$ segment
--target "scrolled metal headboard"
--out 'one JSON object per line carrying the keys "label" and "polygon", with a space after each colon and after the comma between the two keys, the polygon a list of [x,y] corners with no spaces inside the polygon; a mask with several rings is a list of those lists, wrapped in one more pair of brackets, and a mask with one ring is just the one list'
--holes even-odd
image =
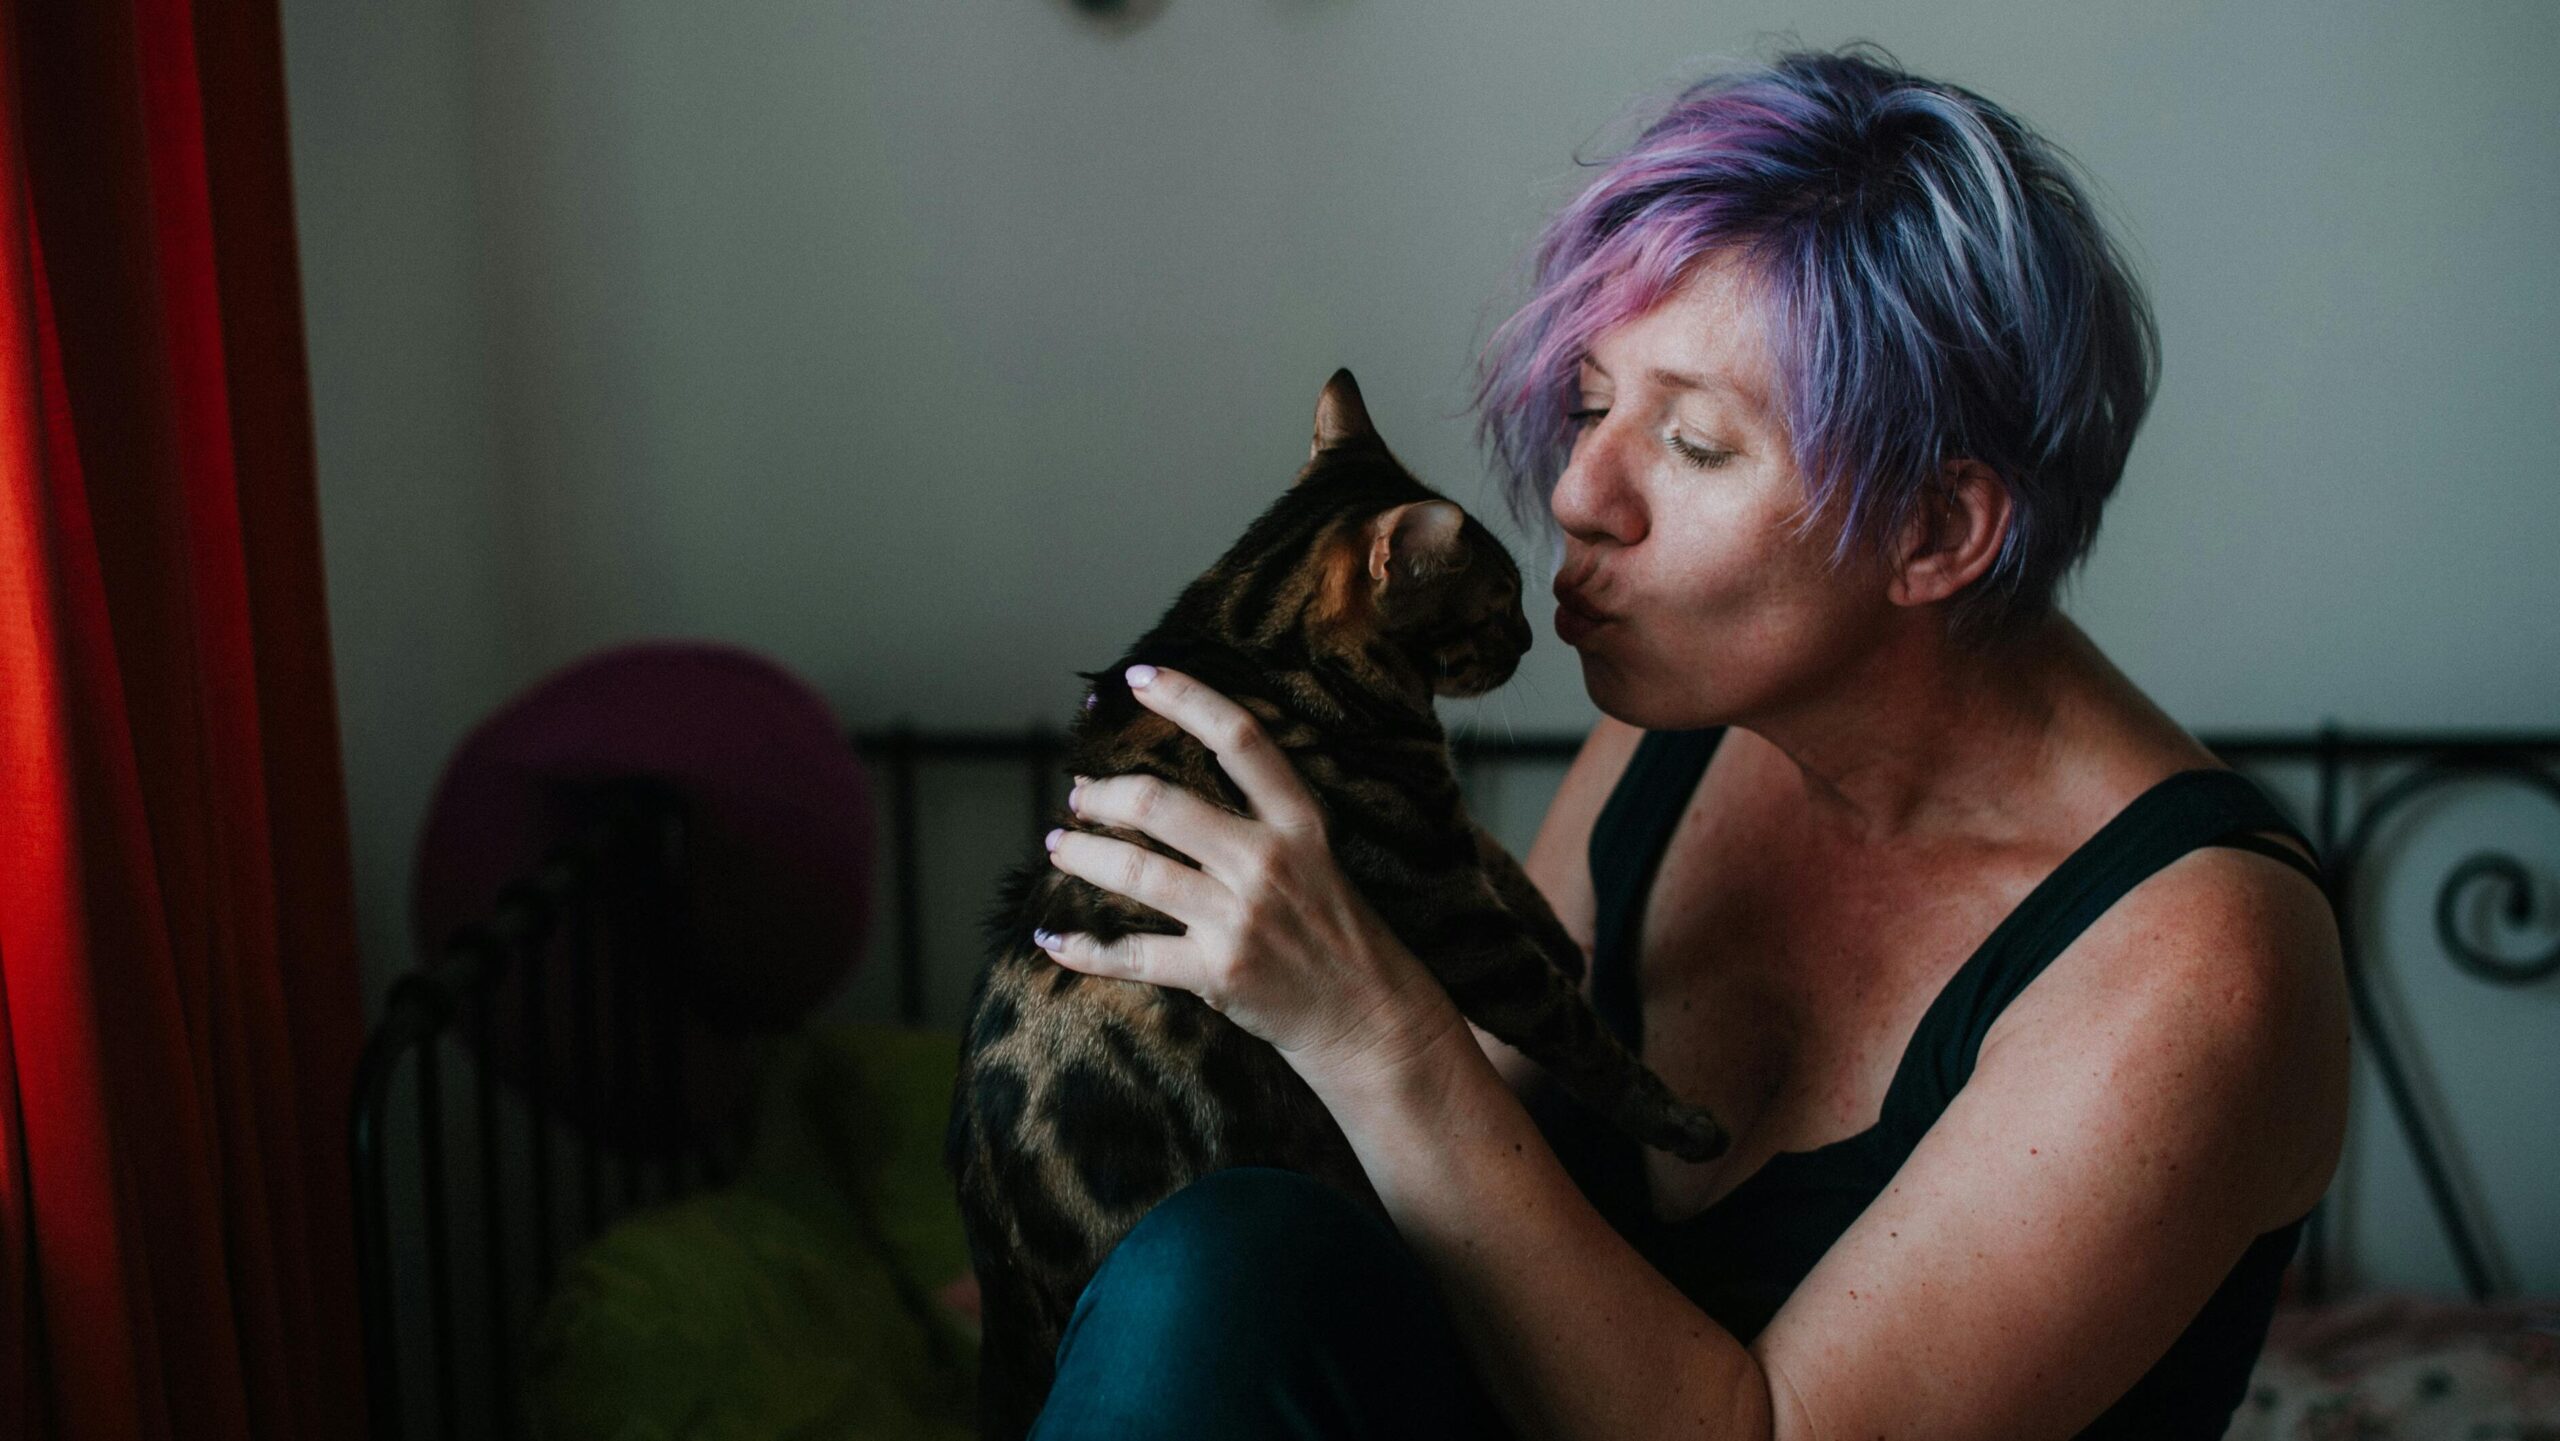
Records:
{"label": "scrolled metal headboard", "polygon": [[[2377,1004],[2372,967],[2366,959],[2357,908],[2374,844],[2385,826],[2419,799],[2460,781],[2488,781],[2519,785],[2560,805],[2560,781],[2546,762],[2560,752],[2560,736],[2545,733],[2498,736],[2351,736],[2326,728],[2307,746],[2274,739],[2213,747],[2236,766],[2247,752],[2311,760],[2318,766],[2315,843],[2323,858],[2326,887],[2337,914],[2355,1023],[2416,1162],[2466,1288],[2475,1301],[2514,1289],[2496,1279],[2481,1235],[2488,1222],[2475,1190],[2451,1167],[2445,1145],[2451,1128],[2422,1107],[2412,1080],[2413,1060]],[[2505,958],[2463,936],[2458,920],[2464,898],[2492,887],[2508,925],[2522,929],[2536,920],[2536,890],[2524,859],[2508,851],[2486,851],[2467,856],[2440,880],[2432,912],[2435,934],[2446,958],[2471,977],[2493,986],[2520,988],[2560,975],[2560,938],[2538,957]],[[2380,770],[2393,766],[2378,791],[2363,798],[2345,816],[2345,776],[2352,770]],[[2315,1226],[2307,1261],[2314,1296],[2325,1293],[2326,1249]]]}
{"label": "scrolled metal headboard", "polygon": [[[623,777],[563,791],[562,800],[579,822],[533,871],[501,888],[490,916],[455,929],[438,955],[395,981],[361,1051],[349,1110],[359,1286],[372,1436],[393,1441],[405,1433],[390,1175],[391,1093],[405,1061],[413,1082],[423,1296],[436,1434],[446,1437],[511,1435],[522,1297],[546,1291],[564,1246],[602,1231],[610,1211],[721,1179],[726,1165],[722,1147],[693,1145],[662,1129],[607,1149],[596,1123],[560,1139],[576,1148],[565,1177],[554,1162],[554,1104],[581,1101],[592,1118],[603,1086],[657,1103],[659,1118],[685,1114],[675,962],[686,942],[682,873],[687,814],[679,795],[647,777]],[[489,1003],[509,976],[555,954],[565,958],[568,1016],[548,1015],[547,984],[522,986],[517,1035],[526,1063],[522,1117],[513,1128],[502,1122],[492,1038],[467,1057],[479,1279],[481,1349],[475,1366],[457,1343],[454,1196],[447,1160],[443,1048],[461,1026],[494,1026]],[[464,1372],[485,1381],[484,1406],[465,1407]],[[530,1252],[529,1276],[514,1275],[509,1262],[520,1240]],[[567,1056],[552,1055],[562,1022],[570,1032]],[[482,1425],[465,1421],[465,1410],[486,1411]],[[564,1182],[576,1206],[559,1204]],[[609,1163],[620,1185],[607,1188]]]}

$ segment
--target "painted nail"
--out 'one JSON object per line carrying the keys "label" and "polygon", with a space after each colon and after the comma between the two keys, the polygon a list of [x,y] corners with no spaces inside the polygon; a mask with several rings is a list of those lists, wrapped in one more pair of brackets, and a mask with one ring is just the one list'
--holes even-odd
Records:
{"label": "painted nail", "polygon": [[1153,681],[1157,674],[1157,668],[1148,664],[1141,663],[1130,666],[1125,673],[1125,681],[1132,689],[1143,689]]}
{"label": "painted nail", "polygon": [[1032,934],[1036,945],[1045,950],[1053,951],[1059,948],[1061,941],[1059,934],[1036,928]]}
{"label": "painted nail", "polygon": [[1052,828],[1043,839],[1046,850],[1053,852],[1059,844],[1065,832],[1063,828]]}

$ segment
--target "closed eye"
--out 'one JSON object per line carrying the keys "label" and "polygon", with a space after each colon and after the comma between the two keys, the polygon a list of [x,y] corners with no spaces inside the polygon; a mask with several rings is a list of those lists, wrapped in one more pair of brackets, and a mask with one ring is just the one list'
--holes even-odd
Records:
{"label": "closed eye", "polygon": [[1735,452],[1697,447],[1677,435],[1666,436],[1666,442],[1671,449],[1699,468],[1706,469],[1720,468],[1733,458]]}
{"label": "closed eye", "polygon": [[[1675,434],[1665,436],[1667,446],[1695,467],[1703,469],[1718,469],[1731,462],[1735,452],[1696,446]],[[1565,412],[1569,429],[1576,434],[1593,426],[1610,413],[1608,407],[1588,407]]]}

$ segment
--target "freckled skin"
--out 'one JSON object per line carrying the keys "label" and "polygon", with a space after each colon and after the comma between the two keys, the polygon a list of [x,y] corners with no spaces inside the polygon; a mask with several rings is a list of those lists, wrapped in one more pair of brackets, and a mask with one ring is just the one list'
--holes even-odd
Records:
{"label": "freckled skin", "polygon": [[[1713,1117],[1685,1104],[1619,1045],[1578,992],[1582,954],[1514,860],[1465,815],[1432,697],[1480,694],[1507,680],[1530,643],[1516,566],[1488,530],[1405,472],[1377,438],[1344,371],[1319,402],[1317,449],[1295,483],[1120,661],[1097,673],[1072,730],[1066,771],[1089,776],[1151,774],[1240,812],[1245,804],[1204,746],[1134,701],[1120,675],[1137,660],[1180,668],[1245,706],[1291,759],[1328,816],[1328,837],[1342,871],[1476,1024],[1543,1063],[1555,1080],[1637,1139],[1695,1160],[1722,1152],[1727,1137]],[[1246,1164],[1299,1169],[1376,1208],[1379,1204],[1338,1126],[1280,1055],[1186,993],[1058,968],[1030,940],[1034,929],[1086,932],[1106,941],[1134,932],[1179,933],[1171,918],[1033,860],[1010,873],[987,923],[989,959],[975,987],[945,1144],[983,1297],[979,1428],[989,1439],[1024,1435],[1048,1395],[1057,1341],[1084,1283],[1145,1210],[1207,1171]],[[1174,855],[1139,832],[1104,831]]]}

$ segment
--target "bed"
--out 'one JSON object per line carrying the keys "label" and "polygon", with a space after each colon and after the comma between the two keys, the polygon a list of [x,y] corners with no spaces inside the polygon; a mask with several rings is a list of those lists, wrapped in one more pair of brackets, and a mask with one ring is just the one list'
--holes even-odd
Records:
{"label": "bed", "polygon": [[[750,1080],[725,1107],[687,1102],[707,1068],[669,992],[651,981],[683,939],[684,798],[642,775],[594,787],[576,832],[394,989],[368,1043],[353,1105],[368,1377],[378,1437],[967,1437],[973,1343],[957,1224],[938,1166],[939,1127],[982,906],[996,870],[1024,852],[1062,798],[1058,733],[933,733],[901,728],[852,738],[882,792],[879,956],[823,1016],[715,1059]],[[2537,1266],[2560,1226],[2560,1177],[2483,1176],[2462,1095],[2442,1084],[2443,1019],[2409,997],[2457,994],[2462,1035],[2486,1034],[2459,1007],[2486,1008],[2515,1052],[2558,1053],[2560,946],[2533,857],[2560,854],[2560,735],[2372,735],[2326,727],[2314,733],[2205,735],[2216,754],[2260,779],[2319,846],[2347,942],[2362,1113],[2407,1156],[2406,1205],[2425,1220],[2352,1235],[2336,1193],[2314,1216],[2233,1438],[2560,1438],[2560,1303],[2521,1295],[2509,1218]],[[1458,746],[1472,801],[1495,833],[1518,843],[1575,748],[1573,738],[1472,736]],[[558,967],[574,1040],[507,1084],[473,1041],[505,976]],[[561,1123],[558,1100],[617,1088],[686,1123],[610,1134]],[[2470,1110],[2547,1110],[2548,1092]],[[2536,1055],[2520,1056],[2530,1087],[2554,1074]],[[2440,1244],[2434,1273],[2407,1256]]]}

